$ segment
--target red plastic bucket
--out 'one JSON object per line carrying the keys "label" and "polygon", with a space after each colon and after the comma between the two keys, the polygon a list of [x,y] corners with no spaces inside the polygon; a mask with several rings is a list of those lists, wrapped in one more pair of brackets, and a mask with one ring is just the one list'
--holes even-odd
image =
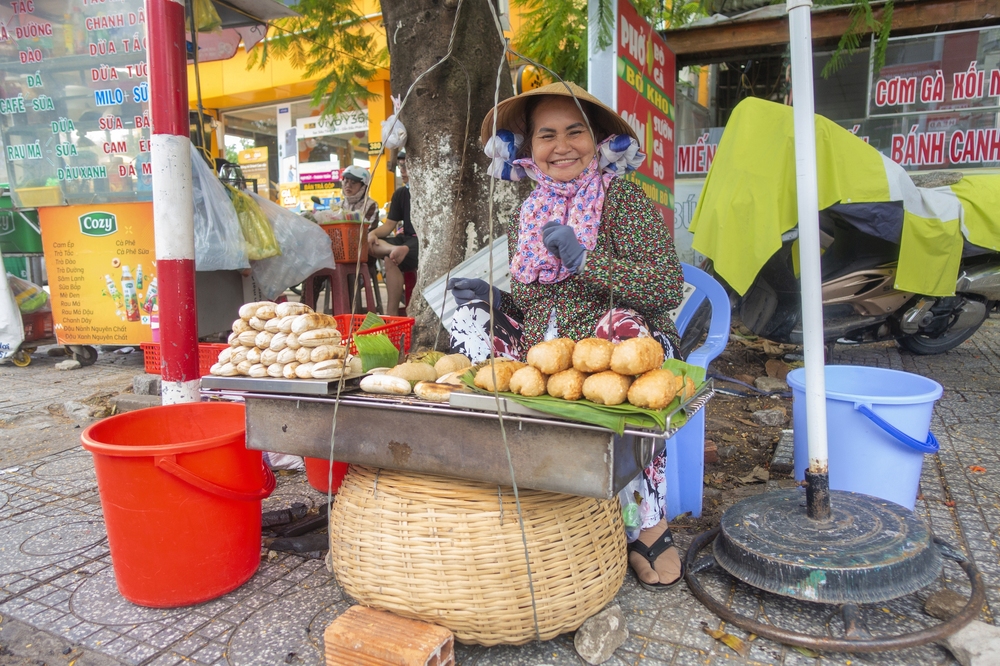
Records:
{"label": "red plastic bucket", "polygon": [[329,492],[337,493],[347,472],[349,464],[336,461],[332,463],[332,483],[328,489],[330,464],[328,459],[304,457],[307,479],[310,485],[318,491],[325,493]]}
{"label": "red plastic bucket", "polygon": [[236,588],[251,578],[259,566],[261,542],[261,501],[276,487],[273,473],[263,465],[261,452],[245,449],[245,413],[243,405],[230,403],[192,403],[150,408],[115,416],[89,426],[82,434],[82,447],[92,452],[118,589],[127,600],[146,607],[174,607],[200,603],[220,596]]}

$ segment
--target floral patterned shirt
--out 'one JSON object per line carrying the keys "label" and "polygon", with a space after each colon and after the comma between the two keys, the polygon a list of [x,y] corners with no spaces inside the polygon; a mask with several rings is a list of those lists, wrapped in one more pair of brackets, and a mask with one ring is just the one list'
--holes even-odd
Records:
{"label": "floral patterned shirt", "polygon": [[[598,321],[611,307],[628,307],[641,314],[650,328],[664,333],[678,349],[679,336],[668,313],[680,304],[683,288],[683,272],[670,235],[660,213],[636,184],[616,176],[608,187],[595,249],[587,254],[582,270],[564,281],[551,284],[511,282],[512,293],[504,293],[499,308],[523,323],[523,350],[543,341],[551,313],[555,310],[559,335],[577,340],[593,336]],[[516,251],[520,214],[519,208],[508,222],[508,241],[509,257]]]}

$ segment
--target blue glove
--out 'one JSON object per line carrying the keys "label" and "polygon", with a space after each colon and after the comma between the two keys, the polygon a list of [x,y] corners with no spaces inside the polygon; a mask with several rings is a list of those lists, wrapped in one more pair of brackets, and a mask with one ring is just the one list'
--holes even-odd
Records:
{"label": "blue glove", "polygon": [[544,245],[556,258],[560,259],[563,265],[574,275],[579,269],[585,256],[585,249],[576,237],[574,230],[569,226],[563,225],[556,221],[551,221],[543,227],[542,232]]}
{"label": "blue glove", "polygon": [[[490,285],[485,281],[481,279],[467,278],[451,278],[448,284],[448,288],[451,292],[458,308],[470,301],[474,300],[489,301]],[[499,306],[502,293],[497,287],[492,287],[493,291],[494,306]]]}

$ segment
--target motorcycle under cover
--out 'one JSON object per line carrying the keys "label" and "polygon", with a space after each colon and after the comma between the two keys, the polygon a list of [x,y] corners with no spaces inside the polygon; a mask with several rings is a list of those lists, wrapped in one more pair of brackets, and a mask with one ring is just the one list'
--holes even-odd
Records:
{"label": "motorcycle under cover", "polygon": [[[963,235],[976,245],[1000,251],[1000,220],[994,211],[1000,210],[1000,175],[968,176],[954,186],[931,189],[917,187],[902,167],[859,138],[824,117],[816,115],[816,131],[819,210],[836,205],[878,210],[885,233],[874,234],[901,245],[895,288],[936,297],[953,295],[963,248]],[[738,105],[731,116],[710,169],[690,230],[694,233],[693,248],[712,259],[715,271],[741,294],[745,293],[764,264],[781,246],[781,235],[797,225],[793,108],[749,97]],[[887,203],[902,204],[890,207],[871,205]],[[902,219],[891,219],[893,209]]]}

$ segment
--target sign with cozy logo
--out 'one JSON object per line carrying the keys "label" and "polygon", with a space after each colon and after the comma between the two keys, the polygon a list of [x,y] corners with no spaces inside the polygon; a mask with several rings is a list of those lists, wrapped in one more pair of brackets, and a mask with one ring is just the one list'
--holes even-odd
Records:
{"label": "sign with cozy logo", "polygon": [[93,211],[79,217],[80,228],[82,235],[98,237],[110,235],[117,231],[117,220],[114,214],[105,212]]}

